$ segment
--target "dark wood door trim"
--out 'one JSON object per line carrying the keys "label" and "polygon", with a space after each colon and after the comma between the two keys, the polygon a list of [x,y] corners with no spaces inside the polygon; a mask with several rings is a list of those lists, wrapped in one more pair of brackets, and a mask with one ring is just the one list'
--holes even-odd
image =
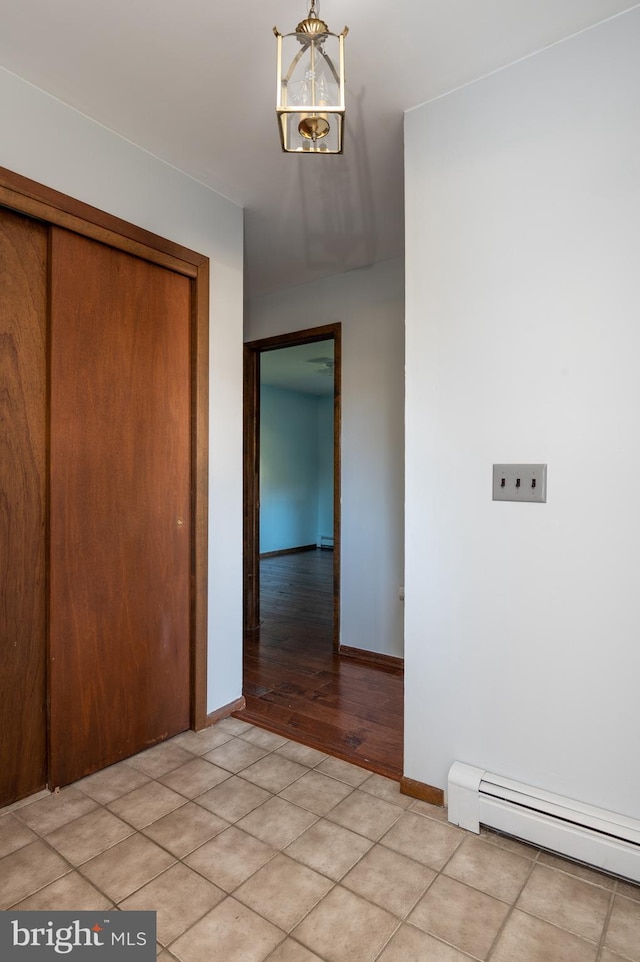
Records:
{"label": "dark wood door trim", "polygon": [[259,624],[259,465],[260,461],[259,438],[260,408],[260,356],[263,352],[330,339],[334,340],[334,376],[333,515],[334,550],[333,555],[333,643],[335,652],[339,650],[340,630],[340,572],[341,488],[341,323],[334,323],[310,329],[273,336],[244,343],[244,522],[243,547],[244,569],[243,587],[244,627],[246,632],[256,630]]}
{"label": "dark wood door trim", "polygon": [[0,444],[0,723],[0,809],[47,786],[46,713],[47,487],[47,315],[48,311],[47,270],[48,227],[13,211],[0,210]]}
{"label": "dark wood door trim", "polygon": [[57,226],[63,227],[182,274],[190,278],[192,291],[191,366],[191,476],[192,480],[191,565],[192,590],[191,601],[191,667],[190,724],[195,731],[207,726],[207,604],[208,582],[208,482],[209,278],[209,259],[205,256],[4,168],[0,167],[0,205]]}
{"label": "dark wood door trim", "polygon": [[10,171],[0,166],[0,204],[51,224],[62,227],[96,240],[191,277],[197,277],[198,267],[209,261],[207,257],[83,202]]}
{"label": "dark wood door trim", "polygon": [[259,466],[260,372],[260,348],[254,348],[253,343],[244,344],[243,463],[243,603],[244,631],[255,631],[259,625],[260,568],[259,563]]}

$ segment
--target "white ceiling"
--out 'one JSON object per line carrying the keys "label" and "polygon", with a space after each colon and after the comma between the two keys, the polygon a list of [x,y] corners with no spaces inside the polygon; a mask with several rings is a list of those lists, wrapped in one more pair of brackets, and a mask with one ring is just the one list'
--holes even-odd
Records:
{"label": "white ceiling", "polygon": [[252,296],[403,254],[403,111],[451,90],[637,4],[624,0],[394,0],[319,0],[318,11],[334,33],[349,25],[346,43],[347,126],[344,156],[294,156],[281,153],[275,117],[275,43],[272,27],[289,33],[307,13],[307,0],[65,0],[0,0],[0,64],[245,207],[247,293]]}

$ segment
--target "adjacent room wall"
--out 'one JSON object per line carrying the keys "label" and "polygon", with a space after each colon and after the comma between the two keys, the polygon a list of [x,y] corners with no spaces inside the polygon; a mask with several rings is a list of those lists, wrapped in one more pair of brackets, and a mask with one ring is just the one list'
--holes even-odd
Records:
{"label": "adjacent room wall", "polygon": [[318,434],[318,471],[319,475],[318,494],[318,520],[317,543],[319,545],[332,545],[334,514],[333,506],[334,488],[333,480],[334,472],[334,397],[319,396],[317,406]]}
{"label": "adjacent room wall", "polygon": [[342,534],[341,557],[341,644],[402,657],[403,650],[403,610],[398,588],[403,584],[404,433],[403,429],[404,377],[404,278],[402,261],[390,261],[255,299],[247,306],[245,341],[342,321]]}
{"label": "adjacent room wall", "polygon": [[[406,776],[444,788],[449,765],[456,759],[609,809],[639,818],[640,772],[636,757],[640,664],[639,545],[640,409],[640,9],[635,9],[406,115],[407,382],[406,389]],[[548,462],[547,505],[491,502],[492,462]]]}
{"label": "adjacent room wall", "polygon": [[243,289],[242,210],[219,195],[8,72],[0,69],[0,165],[209,256],[211,263],[210,394],[209,659],[208,708],[209,712],[240,697],[242,685],[242,336]]}
{"label": "adjacent room wall", "polygon": [[318,544],[318,513],[320,496],[318,396],[262,384],[260,398],[260,553]]}

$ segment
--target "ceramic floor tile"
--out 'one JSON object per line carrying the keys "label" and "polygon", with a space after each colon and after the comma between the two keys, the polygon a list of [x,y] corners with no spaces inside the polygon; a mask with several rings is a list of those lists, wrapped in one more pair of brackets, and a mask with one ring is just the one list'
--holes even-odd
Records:
{"label": "ceramic floor tile", "polygon": [[309,769],[281,756],[270,754],[243,770],[242,777],[264,789],[273,793],[278,793],[305,774]]}
{"label": "ceramic floor tile", "polygon": [[97,803],[91,798],[74,787],[70,786],[21,808],[16,812],[16,816],[31,829],[41,835],[46,835],[58,828],[97,808]]}
{"label": "ceramic floor tile", "polygon": [[47,835],[47,842],[51,845],[72,864],[77,866],[101,853],[133,833],[134,829],[104,808],[98,808]]}
{"label": "ceramic floor tile", "polygon": [[232,775],[228,779],[197,798],[197,803],[229,822],[236,822],[264,803],[271,797],[270,793],[249,782],[238,776]]}
{"label": "ceramic floor tile", "polygon": [[262,748],[272,751],[281,747],[287,743],[287,738],[266,730],[254,727],[240,734],[243,739],[249,741]]}
{"label": "ceramic floor tile", "polygon": [[276,948],[274,952],[269,955],[266,962],[324,962],[320,958],[305,947],[290,938],[288,938]]}
{"label": "ceramic floor tile", "polygon": [[[469,956],[425,933],[405,923],[399,928],[378,958],[377,962],[470,962]],[[521,962],[515,959],[511,962]]]}
{"label": "ceramic floor tile", "polygon": [[379,840],[403,814],[401,808],[376,796],[368,794],[359,790],[355,790],[346,798],[328,813],[327,818],[374,841]]}
{"label": "ceramic floor tile", "polygon": [[157,779],[165,786],[182,795],[193,799],[226,780],[230,775],[228,771],[219,767],[204,759],[197,757]]}
{"label": "ceramic floor tile", "polygon": [[188,803],[154,822],[143,830],[143,834],[150,838],[178,858],[182,858],[228,827],[228,823],[214,814],[189,801]]}
{"label": "ceramic floor tile", "polygon": [[0,817],[10,814],[15,814],[20,808],[47,797],[51,794],[48,789],[41,789],[41,790],[0,808]]}
{"label": "ceramic floor tile", "polygon": [[478,959],[485,960],[509,911],[508,905],[452,879],[440,875],[430,887],[409,917],[409,922]]}
{"label": "ceramic floor tile", "polygon": [[[0,814],[0,908],[104,910],[151,908],[158,911],[158,959],[167,962],[325,962],[467,962],[471,959],[495,962],[609,962],[640,962],[640,888],[488,830],[475,837],[447,823],[447,811],[400,794],[398,783],[231,718],[200,733],[188,732],[53,794],[38,797]],[[614,892],[615,899],[599,957],[597,947]]]}
{"label": "ceramic floor tile", "polygon": [[0,911],[18,903],[71,870],[67,862],[42,841],[38,840],[23,847],[0,860]]}
{"label": "ceramic floor tile", "polygon": [[152,781],[126,795],[108,804],[109,810],[138,829],[143,828],[172,811],[185,804],[185,797],[156,782]]}
{"label": "ceramic floor tile", "polygon": [[221,730],[216,726],[212,726],[200,732],[186,731],[173,738],[173,743],[196,755],[203,755],[231,740],[234,736],[227,732]]}
{"label": "ceramic floor tile", "polygon": [[280,796],[317,815],[325,815],[355,790],[351,786],[315,771],[309,771],[296,781],[280,792]]}
{"label": "ceramic floor tile", "polygon": [[0,858],[13,852],[37,839],[37,835],[27,826],[23,823],[12,813],[8,813],[0,818]]}
{"label": "ceramic floor tile", "polygon": [[575,934],[593,941],[599,941],[608,912],[611,893],[607,890],[593,885],[574,876],[540,865],[536,865],[517,902],[518,909],[557,925]]}
{"label": "ceramic floor tile", "polygon": [[155,746],[140,753],[127,760],[128,764],[138,769],[152,778],[157,778],[187,762],[193,758],[193,754],[172,741],[167,741]]}
{"label": "ceramic floor tile", "polygon": [[[278,944],[284,939],[285,933],[233,898],[228,897],[172,944],[169,950],[182,962],[213,962],[218,959],[222,962],[263,962]],[[211,953],[215,945],[215,958]]]}
{"label": "ceramic floor tile", "polygon": [[16,910],[33,911],[87,911],[109,909],[113,909],[113,903],[88,882],[77,872],[72,872],[46,886],[14,907]]}
{"label": "ceramic floor tile", "polygon": [[509,918],[492,951],[491,962],[595,962],[596,958],[597,948],[594,944],[586,941],[551,924],[515,910]]}
{"label": "ceramic floor tile", "polygon": [[110,898],[117,903],[159,875],[173,864],[175,859],[150,840],[139,834],[135,834],[83,865],[82,870],[83,874]]}
{"label": "ceramic floor tile", "polygon": [[640,962],[640,902],[616,895],[614,901],[605,939],[605,946],[613,952],[618,953],[635,962]]}
{"label": "ceramic floor tile", "polygon": [[404,809],[408,809],[415,800],[409,796],[403,795],[400,791],[400,783],[394,780],[378,774],[373,774],[359,786],[360,790],[385,800]]}
{"label": "ceramic floor tile", "polygon": [[445,807],[436,806],[418,799],[412,801],[409,810],[448,824],[448,809]]}
{"label": "ceramic floor tile", "polygon": [[150,776],[124,761],[119,763],[85,778],[75,783],[75,787],[101,804],[105,805],[114,800],[140,787],[150,781]]}
{"label": "ceramic floor tile", "polygon": [[119,907],[124,911],[137,910],[151,910],[157,912],[157,934],[158,942],[167,946],[226,897],[226,893],[194,871],[181,864],[176,864],[122,902]]}
{"label": "ceramic floor tile", "polygon": [[258,839],[232,826],[201,847],[186,858],[185,863],[226,891],[231,892],[275,856],[276,850]]}
{"label": "ceramic floor tile", "polygon": [[286,849],[286,854],[313,869],[337,881],[344,876],[349,869],[353,867],[371,846],[372,842],[364,837],[326,820],[320,819],[290,845]]}
{"label": "ceramic floor tile", "polygon": [[348,873],[342,880],[342,885],[401,918],[405,918],[437,875],[433,870],[381,845],[374,845]]}
{"label": "ceramic floor tile", "polygon": [[402,813],[393,826],[381,839],[382,844],[436,870],[440,870],[451,856],[466,835],[462,830],[444,823],[408,811]]}
{"label": "ceramic floor tile", "polygon": [[531,860],[499,848],[476,837],[467,836],[445,868],[445,874],[510,904],[515,902],[532,868]]}
{"label": "ceramic floor tile", "polygon": [[328,894],[293,931],[293,937],[328,962],[372,962],[397,928],[399,921],[390,914],[340,886],[335,886]]}
{"label": "ceramic floor tile", "polygon": [[246,816],[237,823],[238,827],[278,849],[282,849],[300,835],[312,824],[317,820],[316,816],[279,797],[273,797]]}
{"label": "ceramic floor tile", "polygon": [[216,723],[215,729],[228,732],[235,736],[250,731],[255,727],[250,724],[240,719],[229,716]]}
{"label": "ceramic floor tile", "polygon": [[347,783],[353,787],[358,787],[370,776],[370,772],[357,766],[333,757],[328,757],[322,762],[316,766],[316,770],[337,779]]}
{"label": "ceramic floor tile", "polygon": [[538,859],[539,863],[547,866],[552,867],[581,879],[610,890],[614,888],[616,882],[615,878],[588,866],[581,864],[551,853],[543,851],[540,854]]}
{"label": "ceramic floor tile", "polygon": [[205,755],[206,760],[230,772],[237,774],[269,753],[265,750],[241,738],[235,738]]}
{"label": "ceramic floor tile", "polygon": [[276,750],[276,754],[284,756],[309,768],[314,768],[329,757],[325,753],[293,741],[287,741],[283,746]]}
{"label": "ceramic floor tile", "polygon": [[618,879],[616,887],[616,894],[638,901],[640,901],[640,884],[636,884],[619,880]]}
{"label": "ceramic floor tile", "polygon": [[327,894],[333,884],[330,880],[280,853],[234,892],[234,897],[280,928],[288,932]]}

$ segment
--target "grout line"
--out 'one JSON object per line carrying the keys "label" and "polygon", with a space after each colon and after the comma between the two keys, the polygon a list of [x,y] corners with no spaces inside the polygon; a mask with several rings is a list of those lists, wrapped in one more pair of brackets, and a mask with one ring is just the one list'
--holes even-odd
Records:
{"label": "grout line", "polygon": [[604,948],[614,904],[615,897],[617,893],[618,883],[616,880],[612,889],[611,889],[609,902],[597,950],[596,962],[597,962],[601,959]]}
{"label": "grout line", "polygon": [[486,956],[486,962],[490,962],[494,952],[503,934],[505,929],[515,910],[518,902],[538,862],[540,851],[538,850],[535,858],[531,860],[530,869],[525,878],[516,896],[510,905],[503,921],[497,932]]}

